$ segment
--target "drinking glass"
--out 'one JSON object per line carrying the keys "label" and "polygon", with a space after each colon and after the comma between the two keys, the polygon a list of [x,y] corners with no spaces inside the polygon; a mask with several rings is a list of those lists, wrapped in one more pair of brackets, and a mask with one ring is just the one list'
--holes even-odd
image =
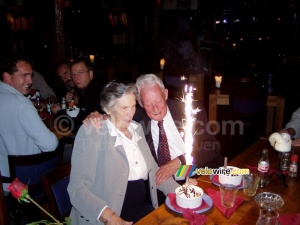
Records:
{"label": "drinking glass", "polygon": [[236,200],[236,195],[238,191],[238,187],[234,185],[230,184],[222,184],[219,186],[220,192],[221,202],[222,206],[226,208],[230,208],[234,206],[235,198]]}
{"label": "drinking glass", "polygon": [[38,99],[34,102],[35,109],[36,108],[38,111],[39,112],[43,111],[44,107],[44,105],[42,101]]}
{"label": "drinking glass", "polygon": [[247,175],[243,175],[243,191],[246,196],[253,196],[255,195],[259,184],[260,178],[257,174],[251,174],[253,173]]}

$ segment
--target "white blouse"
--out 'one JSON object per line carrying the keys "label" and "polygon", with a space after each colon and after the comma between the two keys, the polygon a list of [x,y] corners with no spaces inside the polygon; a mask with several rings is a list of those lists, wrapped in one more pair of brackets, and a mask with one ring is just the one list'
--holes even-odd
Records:
{"label": "white blouse", "polygon": [[135,130],[137,127],[137,125],[133,123],[130,123],[128,130],[131,134],[132,138],[131,140],[125,136],[122,132],[115,127],[113,123],[112,123],[108,120],[106,120],[109,130],[110,135],[112,136],[116,136],[117,137],[116,141],[115,146],[122,145],[123,145],[127,158],[129,165],[129,176],[127,180],[132,181],[140,179],[147,180],[148,178],[147,168],[144,157],[143,156],[137,144],[137,143],[141,138]]}

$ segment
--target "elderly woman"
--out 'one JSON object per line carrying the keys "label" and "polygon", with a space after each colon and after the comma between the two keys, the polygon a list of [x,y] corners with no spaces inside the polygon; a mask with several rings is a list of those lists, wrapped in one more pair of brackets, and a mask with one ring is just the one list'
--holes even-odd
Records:
{"label": "elderly woman", "polygon": [[[72,167],[70,181],[68,190],[73,207],[71,213],[72,225],[98,224],[100,220],[105,224],[130,224],[137,221],[152,211],[157,205],[157,196],[155,178],[155,174],[159,168],[155,162],[144,136],[143,130],[140,124],[132,121],[136,108],[136,94],[137,90],[135,84],[126,84],[115,81],[113,81],[105,86],[101,94],[101,106],[108,116],[108,120],[101,121],[101,128],[97,129],[92,126],[82,126],[76,136],[72,157]],[[165,193],[174,192],[175,188],[179,186],[172,178],[169,178],[157,188]],[[150,199],[152,204],[148,204]]]}

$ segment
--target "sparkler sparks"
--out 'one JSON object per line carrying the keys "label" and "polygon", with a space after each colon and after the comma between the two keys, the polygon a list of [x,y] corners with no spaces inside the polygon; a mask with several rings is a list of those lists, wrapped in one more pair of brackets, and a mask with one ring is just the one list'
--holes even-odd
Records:
{"label": "sparkler sparks", "polygon": [[193,124],[195,119],[194,116],[201,110],[197,108],[193,109],[192,105],[193,99],[193,88],[192,86],[188,87],[189,86],[185,85],[185,95],[182,101],[185,103],[185,107],[186,121],[184,128],[185,133],[184,137],[185,143],[185,156],[187,165],[192,165],[193,161],[192,152],[194,139],[193,134]]}

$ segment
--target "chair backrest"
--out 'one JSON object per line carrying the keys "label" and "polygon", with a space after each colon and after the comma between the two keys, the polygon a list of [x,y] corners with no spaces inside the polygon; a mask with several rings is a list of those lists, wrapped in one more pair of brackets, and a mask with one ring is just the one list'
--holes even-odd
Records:
{"label": "chair backrest", "polygon": [[55,168],[62,163],[63,149],[64,143],[60,142],[56,150],[51,152],[46,152],[30,155],[9,155],[8,159],[10,171],[10,178],[12,182],[17,176],[20,181],[28,186],[29,191],[29,195],[35,200],[39,202],[45,202],[46,198],[45,194],[41,180],[41,176],[45,173]]}
{"label": "chair backrest", "polygon": [[260,97],[255,97],[244,95],[235,95],[231,96],[231,102],[233,111],[237,113],[248,115],[254,115],[262,113],[266,107],[266,98],[262,96]]}
{"label": "chair backrest", "polygon": [[0,224],[8,224],[8,218],[6,208],[4,194],[2,183],[1,172],[0,170]]}
{"label": "chair backrest", "polygon": [[241,121],[245,126],[255,128],[258,136],[264,135],[266,131],[267,109],[266,103],[267,101],[267,95],[266,93],[254,88],[249,91],[246,88],[245,92],[235,92],[230,94],[230,97],[231,117],[234,121]]}
{"label": "chair backrest", "polygon": [[60,221],[64,221],[64,217],[69,216],[72,207],[67,189],[69,183],[71,167],[71,163],[66,163],[68,164],[61,165],[51,171],[48,172],[41,177],[48,201],[50,212],[55,218],[59,218]]}

